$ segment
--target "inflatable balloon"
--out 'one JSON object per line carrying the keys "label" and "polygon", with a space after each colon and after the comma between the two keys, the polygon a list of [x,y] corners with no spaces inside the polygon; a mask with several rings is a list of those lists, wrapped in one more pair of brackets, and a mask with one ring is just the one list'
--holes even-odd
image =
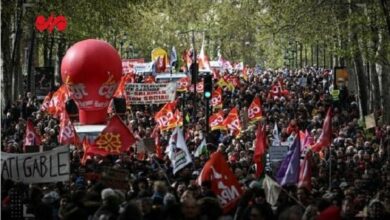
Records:
{"label": "inflatable balloon", "polygon": [[96,124],[105,123],[107,112],[107,108],[120,80],[122,73],[122,66],[120,57],[116,49],[105,41],[89,39],[78,42],[68,49],[62,61],[61,68],[61,73],[62,79],[69,89],[70,97],[74,99],[79,109],[79,120],[81,124]]}

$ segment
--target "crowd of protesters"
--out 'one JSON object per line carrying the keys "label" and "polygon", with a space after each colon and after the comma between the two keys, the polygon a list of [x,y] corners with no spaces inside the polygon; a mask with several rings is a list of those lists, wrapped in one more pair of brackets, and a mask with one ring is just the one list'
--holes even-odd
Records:
{"label": "crowd of protesters", "polygon": [[[293,133],[307,129],[315,139],[319,137],[327,108],[333,104],[333,142],[330,148],[325,148],[320,155],[315,153],[312,163],[312,189],[293,186],[285,186],[275,206],[271,206],[265,199],[265,193],[259,180],[255,178],[255,169],[252,162],[256,126],[243,123],[242,135],[238,138],[231,136],[228,132],[214,131],[208,135],[208,152],[221,151],[245,192],[237,203],[236,208],[229,213],[224,213],[216,197],[207,184],[198,187],[195,181],[209,156],[205,155],[193,159],[193,163],[174,175],[167,156],[161,159],[152,154],[140,158],[134,150],[125,155],[101,157],[96,155],[83,166],[79,163],[84,151],[77,148],[71,152],[71,177],[69,182],[60,182],[56,184],[24,184],[2,179],[1,190],[2,219],[23,219],[23,206],[37,219],[213,219],[390,219],[390,166],[389,162],[390,132],[390,125],[383,124],[380,119],[381,111],[375,112],[377,124],[375,128],[365,130],[360,120],[359,110],[355,96],[346,89],[342,90],[339,101],[334,104],[329,89],[332,83],[332,74],[328,71],[310,68],[295,70],[265,70],[260,73],[250,74],[247,80],[241,79],[240,87],[232,91],[223,89],[223,108],[226,116],[232,107],[238,107],[242,120],[254,97],[260,97],[262,102],[263,121],[267,126],[267,134],[271,140],[273,126],[277,123],[283,142]],[[39,111],[41,103],[29,92],[16,101],[7,105],[3,112],[1,133],[2,139],[1,148],[2,152],[22,153],[26,119],[31,118],[43,139],[42,149],[49,150],[58,146],[57,136],[59,131],[59,120]],[[184,122],[184,131],[189,150],[193,153],[205,136],[205,122],[204,101],[201,93],[197,95],[197,102],[193,102],[194,93],[184,93],[179,100],[180,109],[186,114],[197,117]],[[122,118],[138,137],[149,137],[155,125],[154,114],[162,106],[150,105],[138,105],[128,109],[126,115]],[[100,181],[84,174],[89,173],[98,173],[104,165],[129,170],[129,190],[125,191],[107,187]],[[289,91],[289,95],[269,98],[268,93],[276,79],[283,79],[285,89]],[[161,132],[161,145],[166,148],[170,136],[169,132]],[[266,172],[273,176],[272,169],[267,168]]]}

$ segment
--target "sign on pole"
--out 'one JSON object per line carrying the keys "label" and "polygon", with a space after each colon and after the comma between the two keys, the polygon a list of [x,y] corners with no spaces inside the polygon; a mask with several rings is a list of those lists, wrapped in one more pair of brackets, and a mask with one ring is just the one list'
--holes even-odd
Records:
{"label": "sign on pole", "polygon": [[68,181],[69,179],[70,168],[69,155],[69,147],[65,146],[61,146],[54,149],[50,151],[46,151],[41,153],[26,153],[22,154],[8,153],[1,152],[1,172],[2,178],[6,179],[10,179],[17,182],[30,183],[42,183],[64,181]]}
{"label": "sign on pole", "polygon": [[128,102],[132,105],[153,104],[162,104],[166,103],[171,102],[175,99],[176,89],[177,84],[174,82],[169,83],[156,83],[152,84],[136,83],[131,83],[126,85],[126,98]]}

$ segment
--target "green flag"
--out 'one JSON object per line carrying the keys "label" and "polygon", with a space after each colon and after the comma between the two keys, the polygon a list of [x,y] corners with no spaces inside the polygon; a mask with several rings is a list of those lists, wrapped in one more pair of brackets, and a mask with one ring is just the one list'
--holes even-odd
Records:
{"label": "green flag", "polygon": [[208,154],[207,146],[206,141],[206,139],[204,138],[200,145],[197,148],[194,154],[195,157],[198,157],[205,154]]}

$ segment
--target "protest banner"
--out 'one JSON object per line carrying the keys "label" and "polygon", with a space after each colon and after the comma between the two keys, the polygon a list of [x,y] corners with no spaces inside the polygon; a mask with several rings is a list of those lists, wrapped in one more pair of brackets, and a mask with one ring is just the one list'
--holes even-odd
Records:
{"label": "protest banner", "polygon": [[176,89],[176,82],[170,83],[156,83],[152,84],[134,83],[130,83],[126,85],[126,98],[128,102],[132,105],[155,104],[161,104],[171,102],[175,99]]}
{"label": "protest banner", "polygon": [[123,74],[132,73],[134,72],[135,74],[135,65],[137,64],[144,63],[144,58],[139,58],[137,59],[122,59],[122,72]]}
{"label": "protest banner", "polygon": [[103,172],[101,176],[101,180],[103,184],[107,187],[110,187],[114,189],[118,189],[125,190],[125,191],[129,190],[129,183],[128,185],[129,177],[129,173],[127,170],[123,169],[116,169],[108,167],[105,167]]}
{"label": "protest banner", "polygon": [[66,146],[62,146],[53,149],[53,150],[40,153],[27,153],[23,154],[7,153],[1,152],[1,164],[2,178],[6,179],[10,179],[14,181],[26,183],[43,183],[52,182],[65,181],[69,180],[70,167],[69,156],[69,148]]}

